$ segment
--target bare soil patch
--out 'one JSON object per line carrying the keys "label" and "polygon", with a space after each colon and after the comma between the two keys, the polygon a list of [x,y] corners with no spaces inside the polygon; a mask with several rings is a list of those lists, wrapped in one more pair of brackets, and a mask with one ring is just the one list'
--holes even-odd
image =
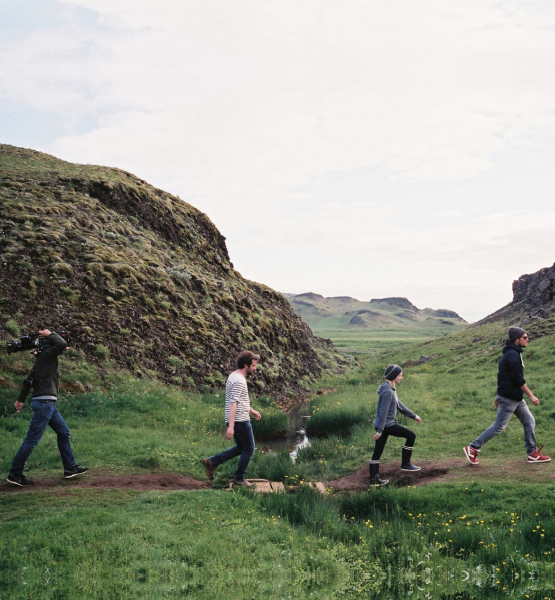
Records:
{"label": "bare soil patch", "polygon": [[197,480],[181,474],[167,473],[154,473],[119,475],[110,475],[99,472],[85,475],[67,480],[62,478],[40,479],[34,479],[34,485],[27,488],[22,488],[6,482],[0,483],[0,493],[5,493],[32,490],[61,490],[70,488],[121,489],[128,489],[141,491],[160,490],[198,490],[212,487],[209,482]]}
{"label": "bare soil patch", "polygon": [[[454,459],[437,462],[415,461],[422,470],[414,473],[401,471],[399,463],[381,464],[380,477],[390,480],[390,485],[403,486],[423,485],[440,481],[451,481],[455,480],[467,482],[473,481],[486,483],[491,482],[501,482],[516,478],[523,483],[555,482],[555,463],[531,464],[527,463],[525,458],[507,460],[496,458],[482,460],[483,456],[479,465],[472,465],[463,459]],[[363,491],[368,490],[370,482],[368,465],[365,465],[354,473],[333,481],[326,482],[326,486],[338,491]]]}
{"label": "bare soil patch", "polygon": [[[380,474],[382,478],[389,479],[391,484],[400,486],[415,485],[421,485],[450,477],[454,462],[457,466],[463,461],[446,461],[439,463],[418,463],[422,470],[414,473],[401,471],[398,464],[381,465]],[[330,487],[338,491],[365,491],[370,487],[369,466],[365,465],[354,473],[334,481],[326,482],[326,487]]]}

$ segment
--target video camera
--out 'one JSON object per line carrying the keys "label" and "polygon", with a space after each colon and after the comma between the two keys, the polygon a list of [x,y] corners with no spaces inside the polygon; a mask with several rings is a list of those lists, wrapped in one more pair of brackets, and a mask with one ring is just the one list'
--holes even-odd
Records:
{"label": "video camera", "polygon": [[[36,355],[40,354],[42,351],[51,346],[52,342],[48,338],[40,337],[38,333],[33,333],[31,334],[22,336],[17,340],[11,340],[6,343],[6,348],[8,355],[17,352],[31,350]],[[68,346],[70,345],[70,339],[69,332],[66,331],[62,331],[57,333],[66,341]]]}

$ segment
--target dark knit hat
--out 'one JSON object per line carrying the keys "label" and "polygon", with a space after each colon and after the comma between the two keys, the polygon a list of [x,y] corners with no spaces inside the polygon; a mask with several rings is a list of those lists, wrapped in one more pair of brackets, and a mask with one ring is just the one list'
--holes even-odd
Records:
{"label": "dark knit hat", "polygon": [[386,380],[392,381],[393,380],[402,372],[402,368],[400,366],[393,364],[394,365],[390,365],[385,369],[385,373],[384,373]]}
{"label": "dark knit hat", "polygon": [[519,327],[511,327],[508,331],[508,336],[509,340],[513,342],[519,339],[524,335],[527,334],[525,330]]}

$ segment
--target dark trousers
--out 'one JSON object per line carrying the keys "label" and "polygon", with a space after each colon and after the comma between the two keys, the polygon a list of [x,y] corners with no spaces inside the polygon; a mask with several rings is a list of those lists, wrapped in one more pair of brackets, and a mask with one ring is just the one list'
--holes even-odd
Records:
{"label": "dark trousers", "polygon": [[250,421],[244,421],[242,422],[235,422],[234,427],[234,438],[236,446],[210,458],[211,463],[215,467],[232,458],[240,456],[237,468],[234,475],[235,481],[243,481],[246,475],[247,468],[255,450],[254,438]]}
{"label": "dark trousers", "polygon": [[19,477],[23,472],[25,464],[31,453],[41,439],[45,431],[47,426],[51,427],[57,435],[57,442],[65,471],[75,466],[75,462],[70,443],[70,430],[57,409],[55,401],[47,400],[33,400],[32,403],[33,414],[27,435],[13,461],[10,471],[11,476]]}
{"label": "dark trousers", "polygon": [[385,427],[380,438],[376,442],[374,452],[372,456],[372,460],[379,460],[382,454],[389,436],[404,438],[406,439],[405,447],[412,449],[416,438],[416,434],[410,430],[397,424],[389,427]]}

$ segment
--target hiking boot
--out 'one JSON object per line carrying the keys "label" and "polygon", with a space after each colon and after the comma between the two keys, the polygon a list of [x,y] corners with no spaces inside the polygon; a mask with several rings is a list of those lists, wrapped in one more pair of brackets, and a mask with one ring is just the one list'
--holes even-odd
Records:
{"label": "hiking boot", "polygon": [[232,485],[233,487],[238,486],[253,487],[254,484],[246,480],[241,480],[241,481],[233,479],[232,481]]}
{"label": "hiking boot", "polygon": [[83,474],[87,472],[88,472],[89,469],[80,467],[76,465],[72,467],[72,468],[64,470],[64,478],[67,479],[75,477]]}
{"label": "hiking boot", "polygon": [[541,452],[543,445],[539,445],[534,452],[527,457],[527,462],[532,463],[548,462],[551,461],[551,457],[542,455]]}
{"label": "hiking boot", "polygon": [[401,470],[403,471],[412,472],[416,472],[421,470],[421,467],[414,465],[413,464],[409,462],[408,464],[402,464],[401,466]]}
{"label": "hiking boot", "polygon": [[389,480],[380,478],[378,474],[370,480],[370,486],[374,486],[387,485],[389,482]]}
{"label": "hiking boot", "polygon": [[402,459],[401,470],[404,471],[415,472],[421,470],[421,468],[412,464],[411,459],[413,448],[402,446]]}
{"label": "hiking boot", "polygon": [[389,483],[389,480],[385,479],[380,479],[379,474],[380,460],[371,460],[369,463],[370,486],[374,486],[385,485]]}
{"label": "hiking boot", "polygon": [[12,484],[22,487],[28,487],[33,485],[34,481],[26,478],[22,473],[20,476],[12,476],[11,474],[7,477],[6,481]]}
{"label": "hiking boot", "polygon": [[202,461],[206,471],[207,476],[209,480],[213,480],[214,478],[214,472],[215,468],[211,461],[210,462],[210,458],[203,458]]}
{"label": "hiking boot", "polygon": [[478,450],[473,447],[469,445],[470,446],[467,446],[463,449],[466,456],[469,462],[474,465],[479,464],[478,457]]}

